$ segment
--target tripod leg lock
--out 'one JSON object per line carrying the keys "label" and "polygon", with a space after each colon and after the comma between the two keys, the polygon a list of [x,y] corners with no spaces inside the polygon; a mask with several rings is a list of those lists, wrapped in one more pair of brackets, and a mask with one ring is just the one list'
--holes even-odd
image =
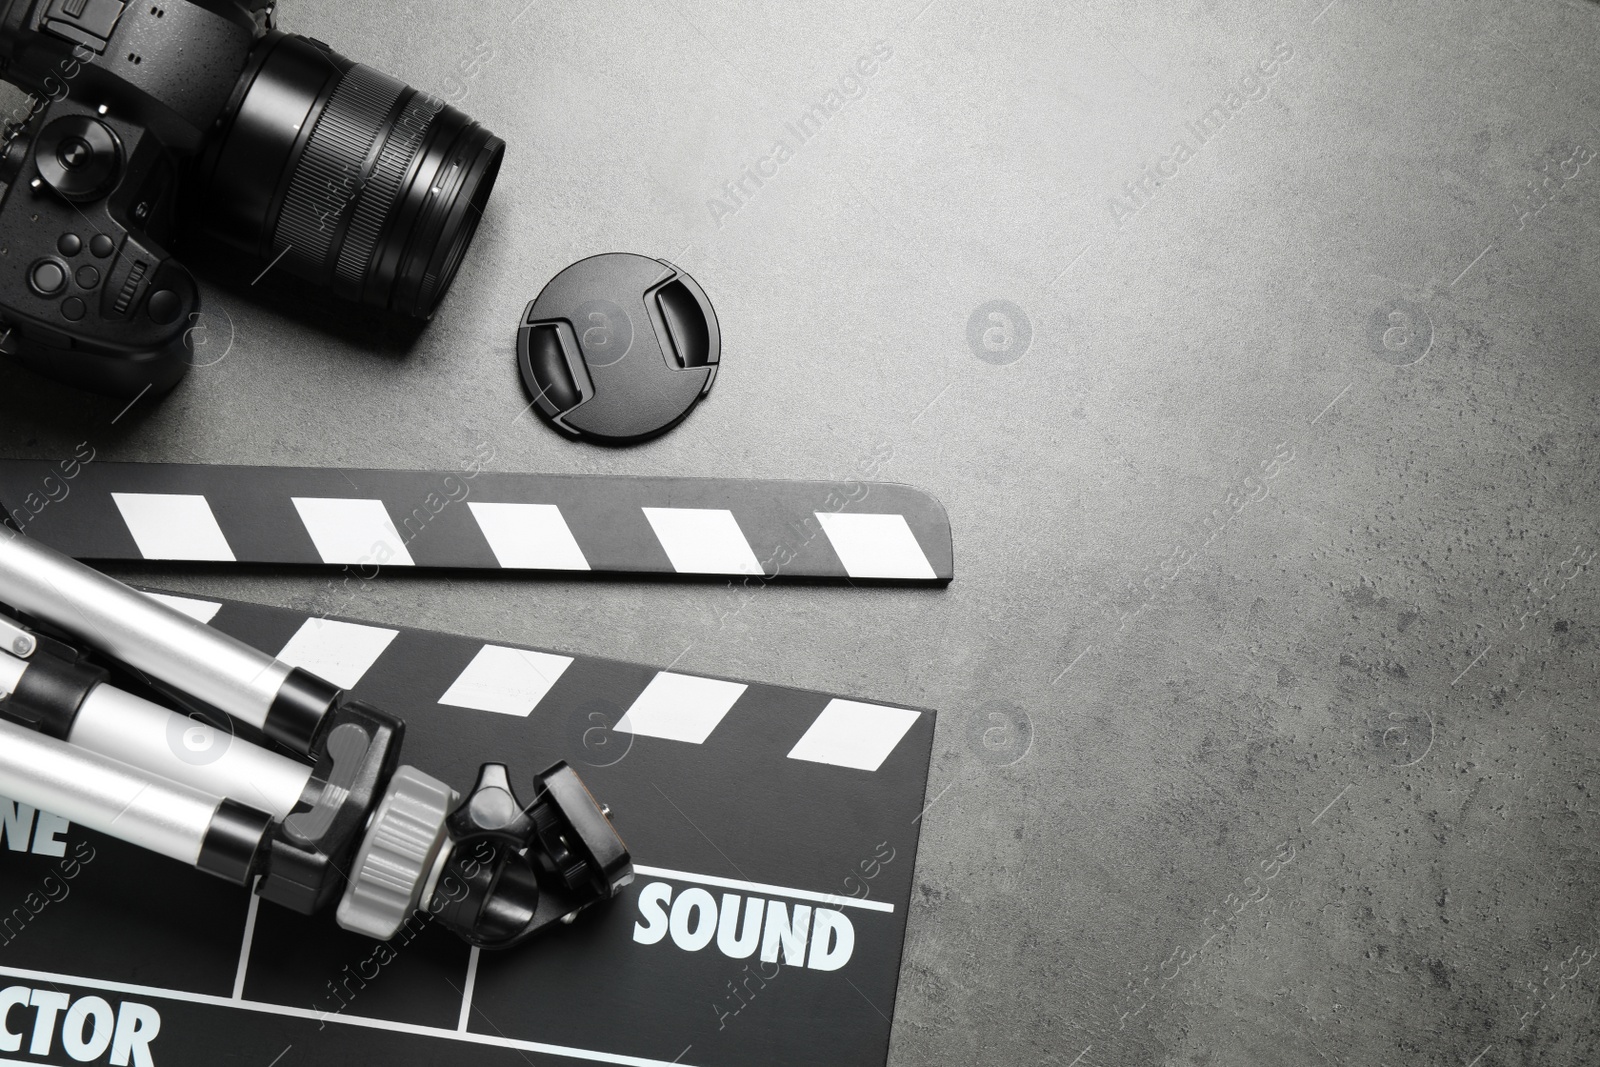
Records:
{"label": "tripod leg lock", "polygon": [[89,663],[77,649],[45,637],[34,635],[37,643],[12,691],[0,700],[0,717],[32,730],[63,740],[67,739],[80,709],[92,691],[110,677],[106,671]]}
{"label": "tripod leg lock", "polygon": [[326,715],[313,752],[314,770],[300,805],[270,832],[256,861],[261,878],[258,895],[303,914],[315,913],[345,891],[345,875],[366,830],[369,818],[385,793],[399,761],[405,726],[401,720],[357,701],[341,698]]}

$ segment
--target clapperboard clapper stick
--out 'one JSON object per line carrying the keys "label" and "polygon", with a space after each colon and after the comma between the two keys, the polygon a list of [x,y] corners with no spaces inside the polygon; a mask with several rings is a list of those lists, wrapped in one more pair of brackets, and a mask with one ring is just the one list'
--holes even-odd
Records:
{"label": "clapperboard clapper stick", "polygon": [[436,568],[550,572],[563,575],[693,576],[739,580],[796,579],[927,585],[948,584],[953,572],[951,529],[943,506],[930,494],[910,486],[866,480],[883,462],[881,449],[857,465],[860,477],[823,481],[558,476],[489,472],[473,461],[452,472],[0,460],[0,507],[14,528],[79,560],[152,560],[378,568]]}
{"label": "clapperboard clapper stick", "polygon": [[[284,663],[52,550],[0,526],[0,602],[22,614],[0,623],[0,795],[214,874],[306,915],[335,904],[339,926],[382,940],[391,938],[420,906],[476,948],[505,948],[612,896],[633,881],[632,861],[609,816],[570,767],[559,762],[535,778],[532,802],[520,803],[504,765],[486,763],[466,800],[442,781],[400,762],[405,723],[304,670]],[[309,760],[304,763],[236,738],[217,761],[185,760],[181,739],[194,724],[185,717],[108,683],[109,674],[86,655],[92,650],[158,679],[178,694],[229,715]]]}

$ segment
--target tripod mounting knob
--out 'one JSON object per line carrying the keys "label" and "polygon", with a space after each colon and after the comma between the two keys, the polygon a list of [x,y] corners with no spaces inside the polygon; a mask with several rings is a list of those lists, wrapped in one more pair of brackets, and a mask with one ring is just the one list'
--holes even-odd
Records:
{"label": "tripod mounting knob", "polygon": [[381,940],[391,939],[417,907],[428,883],[436,877],[447,839],[444,823],[460,797],[448,785],[408,765],[397,768],[356,852],[348,886],[336,912],[340,927]]}
{"label": "tripod mounting knob", "polygon": [[506,765],[497,763],[486,763],[481,766],[478,779],[465,802],[450,815],[448,825],[452,838],[458,841],[473,839],[496,839],[519,849],[525,847],[535,830],[535,824],[514,793]]}

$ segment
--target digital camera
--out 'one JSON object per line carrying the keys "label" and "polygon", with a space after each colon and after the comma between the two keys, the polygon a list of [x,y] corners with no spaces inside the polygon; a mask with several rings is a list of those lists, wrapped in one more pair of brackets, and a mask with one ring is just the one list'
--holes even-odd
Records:
{"label": "digital camera", "polygon": [[8,123],[0,156],[0,336],[0,350],[46,376],[114,396],[171,388],[194,358],[185,338],[200,319],[196,281],[170,250],[212,245],[259,267],[286,270],[339,297],[418,319],[431,316],[456,274],[491,192],[505,143],[454,107],[377,70],[352,62],[318,40],[277,32],[268,0],[0,0],[0,76],[32,95],[32,103]]}

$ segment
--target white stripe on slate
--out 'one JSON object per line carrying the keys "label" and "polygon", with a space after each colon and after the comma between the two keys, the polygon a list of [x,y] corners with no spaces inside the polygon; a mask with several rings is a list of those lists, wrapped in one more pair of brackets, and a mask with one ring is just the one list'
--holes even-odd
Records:
{"label": "white stripe on slate", "polygon": [[199,495],[112,493],[112,497],[142,556],[149,560],[235,561],[235,556],[220,528],[206,498]]}
{"label": "white stripe on slate", "polygon": [[414,562],[382,501],[370,499],[312,498],[294,497],[293,504],[324,563],[341,564],[413,566]]}
{"label": "white stripe on slate", "polygon": [[[358,1032],[364,1030],[390,1032],[454,1042],[464,1050],[456,1054],[463,1060],[477,1056],[476,1051],[465,1051],[471,1046],[495,1047],[544,1056],[629,1067],[683,1067],[682,1053],[676,1060],[648,1059],[636,1056],[456,1030],[408,1022],[358,1016],[208,994],[0,965],[0,975],[22,979],[35,985],[46,984],[51,988],[74,986],[136,996],[143,1000],[151,997],[214,1008],[225,1008],[260,1015],[349,1026],[353,1042],[361,1042]],[[141,1030],[134,1030],[154,1038],[155,1029]],[[32,1064],[45,1064],[43,1060],[32,1060]]]}
{"label": "white stripe on slate", "polygon": [[398,634],[396,630],[317,618],[307,620],[276,657],[292,666],[301,668],[341,688],[350,689],[357,685]]}
{"label": "white stripe on slate", "polygon": [[892,903],[839,895],[835,893],[823,893],[715,876],[635,864],[633,868],[635,874],[650,878],[663,878],[743,891],[768,896],[780,896],[822,903],[832,907],[852,907],[891,914],[896,909]]}
{"label": "white stripe on slate", "polygon": [[221,610],[223,604],[207,601],[156,593],[143,594],[170,607],[204,624],[209,624]]}
{"label": "white stripe on slate", "polygon": [[819,513],[815,514],[850,577],[897,579],[935,579],[936,574],[902,514]]}
{"label": "white stripe on slate", "polygon": [[644,507],[643,511],[675,570],[680,573],[761,575],[762,569],[731,511],[723,509],[663,508]]}
{"label": "white stripe on slate", "polygon": [[489,712],[527,717],[540,702],[573,661],[571,657],[498,646],[486,645],[440,699],[439,704]]}
{"label": "white stripe on slate", "polygon": [[878,769],[920,716],[916,711],[834,698],[800,740],[788,754],[789,758],[871,771]]}
{"label": "white stripe on slate", "polygon": [[744,684],[660,671],[615,726],[615,731],[699,744],[704,742],[747,688]]}
{"label": "white stripe on slate", "polygon": [[500,565],[505,568],[567,570],[589,570],[590,566],[557,506],[546,504],[500,503],[469,501],[469,507]]}

